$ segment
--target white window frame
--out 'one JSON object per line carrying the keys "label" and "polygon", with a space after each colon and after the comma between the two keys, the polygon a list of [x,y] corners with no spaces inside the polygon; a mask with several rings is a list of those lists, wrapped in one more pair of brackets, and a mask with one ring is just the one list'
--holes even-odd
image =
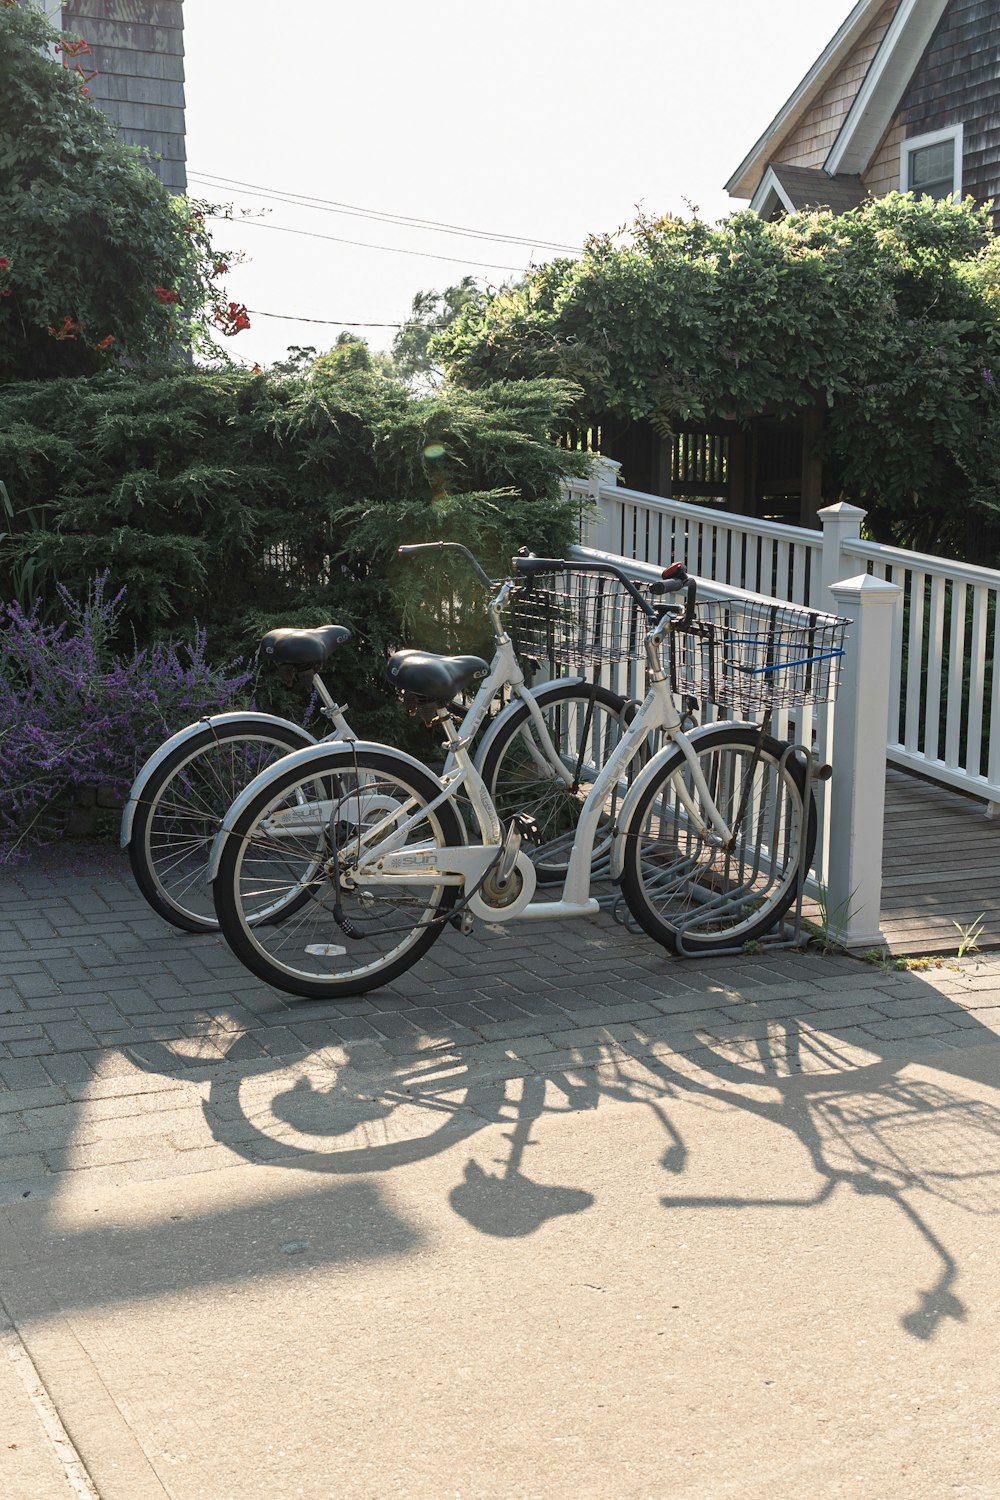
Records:
{"label": "white window frame", "polygon": [[949,140],[954,140],[954,176],[952,198],[952,202],[960,202],[962,197],[962,178],[964,131],[963,125],[960,123],[944,129],[905,139],[901,144],[900,153],[900,191],[905,192],[910,191],[909,182],[909,159],[913,152]]}

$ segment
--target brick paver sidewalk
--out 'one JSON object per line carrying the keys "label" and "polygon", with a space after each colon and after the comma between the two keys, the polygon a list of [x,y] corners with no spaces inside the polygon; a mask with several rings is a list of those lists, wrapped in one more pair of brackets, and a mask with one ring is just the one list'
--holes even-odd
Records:
{"label": "brick paver sidewalk", "polygon": [[[462,1109],[477,1107],[468,1090],[476,1085],[629,1066],[679,1073],[694,1069],[747,1076],[849,1068],[993,1040],[1000,996],[1000,960],[980,957],[921,973],[886,971],[844,956],[787,952],[682,962],[611,920],[483,927],[467,938],[449,929],[427,957],[393,985],[348,1002],[311,1004],[278,994],[246,973],[219,937],[176,933],[150,912],[132,885],[125,860],[112,848],[65,846],[0,873],[0,1199],[54,1185],[62,1171],[84,1167],[131,1172],[199,1169],[234,1147],[251,1160],[281,1154],[281,1141],[247,1121],[246,1088],[274,1092],[283,1069],[298,1079],[297,1105],[321,1106],[322,1085],[362,1072],[395,1100],[428,1106],[428,1078],[437,1101],[460,1093]],[[65,1115],[87,1100],[88,1139],[70,1132]]]}
{"label": "brick paver sidewalk", "polygon": [[[971,1458],[988,1475],[996,1287],[989,1237],[994,1205],[1000,958],[985,956],[915,974],[803,951],[681,962],[611,920],[481,927],[468,939],[448,929],[426,958],[394,985],[348,1002],[307,1004],[273,992],[243,971],[220,938],[176,933],[146,909],[117,850],[67,846],[0,873],[0,1398],[7,1414],[0,1491],[21,1500],[255,1494],[267,1459],[266,1493],[342,1494],[345,1473],[374,1475],[361,1494],[441,1493],[475,1468],[490,1424],[531,1467],[530,1485],[504,1481],[504,1493],[592,1492],[678,1495],[709,1492],[727,1453],[740,1492],[814,1493],[817,1476],[870,1474],[864,1493],[895,1493],[909,1464],[917,1477],[907,1497],[967,1488]],[[912,1420],[930,1391],[954,1391],[963,1428]],[[539,1489],[535,1452],[547,1453],[559,1477]],[[539,1440],[538,1412],[555,1412],[556,1442]],[[372,1389],[398,1420],[373,1425]],[[414,1482],[414,1452],[432,1467]]]}

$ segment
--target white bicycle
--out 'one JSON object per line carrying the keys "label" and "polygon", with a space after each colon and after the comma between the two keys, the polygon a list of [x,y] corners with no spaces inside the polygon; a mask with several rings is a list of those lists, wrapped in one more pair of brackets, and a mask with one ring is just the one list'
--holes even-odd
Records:
{"label": "white bicycle", "polygon": [[[796,899],[811,861],[817,825],[809,754],[749,722],[723,722],[687,733],[675,694],[725,695],[750,709],[824,700],[835,692],[846,621],[754,602],[694,609],[694,583],[677,564],[665,574],[665,588],[689,590],[683,614],[648,598],[618,567],[518,556],[513,565],[520,581],[505,583],[494,603],[516,596],[516,614],[560,656],[626,654],[644,641],[649,682],[646,697],[607,755],[589,759],[585,740],[574,761],[573,842],[565,858],[561,897],[536,901],[538,871],[528,852],[540,836],[531,819],[517,812],[502,820],[490,788],[469,752],[469,718],[456,727],[450,700],[481,680],[474,713],[494,674],[477,658],[441,658],[419,653],[390,663],[393,679],[412,708],[442,730],[449,754],[440,778],[413,757],[385,745],[359,742],[301,750],[254,780],[227,813],[212,853],[211,874],[219,923],[229,944],[248,968],[279,989],[315,1000],[355,994],[395,979],[428,950],[449,920],[470,931],[474,916],[497,922],[595,916],[600,907],[590,891],[595,848],[606,842],[611,869],[636,920],[652,938],[687,955],[736,948],[770,933]],[[508,756],[531,763],[538,780],[566,788],[567,762],[550,757],[526,719],[508,735]],[[258,914],[269,907],[280,917],[263,923]],[[663,745],[644,761],[643,747]]]}
{"label": "white bicycle", "polygon": [[[270,631],[261,642],[260,661],[276,668],[285,682],[313,690],[331,730],[320,739],[291,720],[255,711],[222,713],[199,720],[168,739],[141,768],[132,786],[122,819],[121,838],[140,892],[162,918],[185,931],[206,932],[219,928],[208,876],[210,851],[226,812],[249,782],[292,752],[331,742],[351,743],[357,738],[342,706],[333,699],[321,675],[334,653],[350,639],[351,631],[335,624],[308,630],[285,628]],[[469,657],[443,658],[459,674],[470,660],[482,666],[485,679],[470,709],[465,731],[470,739],[478,734],[500,693],[511,701],[486,727],[476,747],[475,762],[506,816],[518,813],[533,815],[544,835],[536,855],[541,880],[558,879],[564,872],[581,802],[581,778],[597,757],[605,757],[621,736],[624,698],[577,674],[529,687],[502,620],[511,590],[502,588],[486,608],[497,646],[491,667]],[[530,747],[539,744],[551,773],[539,778],[511,741],[527,722],[534,726]],[[406,555],[449,550],[463,554],[489,589],[494,587],[473,555],[458,544],[431,543],[401,548]],[[392,663],[428,661],[421,652],[397,652]]]}

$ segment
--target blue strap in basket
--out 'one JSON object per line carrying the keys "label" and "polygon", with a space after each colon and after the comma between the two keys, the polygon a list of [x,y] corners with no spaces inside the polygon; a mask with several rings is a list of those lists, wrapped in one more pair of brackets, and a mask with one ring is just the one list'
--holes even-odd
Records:
{"label": "blue strap in basket", "polygon": [[826,660],[840,657],[845,654],[843,648],[811,657],[803,658],[796,661],[776,663],[759,668],[745,667],[737,667],[746,675],[763,675],[790,669],[799,666],[808,666]]}

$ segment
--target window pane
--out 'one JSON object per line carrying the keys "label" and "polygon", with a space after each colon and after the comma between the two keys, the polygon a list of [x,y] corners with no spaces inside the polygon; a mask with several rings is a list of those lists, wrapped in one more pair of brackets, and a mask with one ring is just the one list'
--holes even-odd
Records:
{"label": "window pane", "polygon": [[909,178],[907,186],[914,192],[939,197],[951,196],[955,190],[954,174],[955,148],[954,139],[949,139],[909,152]]}

